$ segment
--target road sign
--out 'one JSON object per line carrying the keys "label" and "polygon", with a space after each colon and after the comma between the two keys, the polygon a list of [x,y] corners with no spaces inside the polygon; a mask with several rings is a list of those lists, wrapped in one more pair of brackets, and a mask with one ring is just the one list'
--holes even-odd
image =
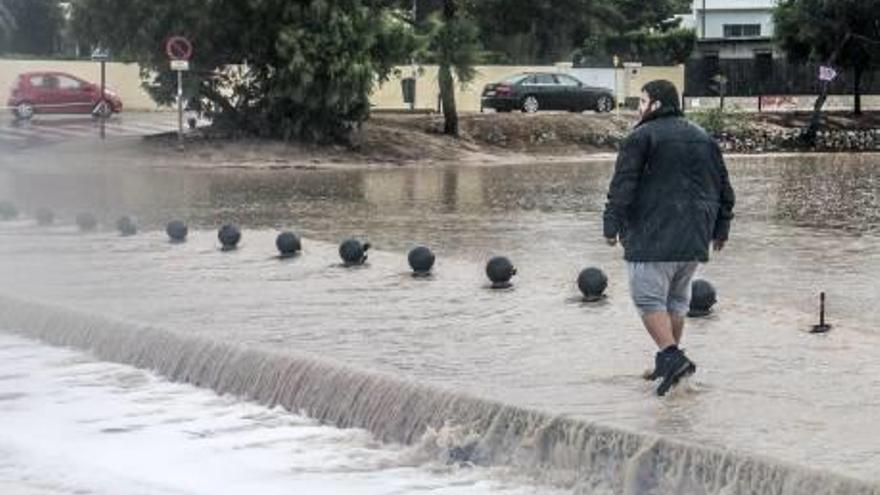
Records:
{"label": "road sign", "polygon": [[189,60],[193,54],[193,47],[189,40],[181,36],[174,36],[169,38],[165,45],[166,53],[170,60]]}
{"label": "road sign", "polygon": [[189,71],[189,62],[186,60],[171,60],[170,65],[171,69],[175,71]]}
{"label": "road sign", "polygon": [[91,54],[91,59],[94,61],[107,61],[110,55],[108,50],[100,47],[96,47]]}

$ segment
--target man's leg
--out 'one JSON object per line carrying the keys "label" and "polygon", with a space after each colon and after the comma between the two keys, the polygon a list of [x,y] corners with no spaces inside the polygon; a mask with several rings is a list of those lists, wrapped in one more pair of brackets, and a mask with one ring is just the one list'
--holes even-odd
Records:
{"label": "man's leg", "polygon": [[685,320],[684,315],[673,312],[667,313],[667,314],[671,322],[672,332],[674,340],[676,345],[680,345],[682,337]]}
{"label": "man's leg", "polygon": [[[661,396],[665,395],[682,377],[692,373],[696,370],[695,366],[676,345],[675,324],[670,314],[683,316],[681,309],[681,289],[684,285],[678,276],[681,270],[678,263],[630,263],[630,285],[633,301],[641,314],[644,326],[660,350],[655,357],[655,367],[653,371],[645,374],[645,378],[651,380],[662,379],[656,393]],[[676,304],[669,304],[674,294],[679,298]],[[678,283],[677,291],[672,290],[673,281]],[[677,328],[680,336],[683,325],[679,324]]]}
{"label": "man's leg", "polygon": [[675,343],[672,331],[672,325],[667,310],[667,306],[670,278],[664,273],[663,265],[656,263],[628,262],[630,291],[633,302],[640,314],[646,330],[661,350]]}
{"label": "man's leg", "polygon": [[674,332],[675,331],[674,320],[670,319],[670,314],[665,311],[654,311],[643,314],[642,318],[644,326],[660,350],[666,349],[670,346],[677,344],[677,339]]}
{"label": "man's leg", "polygon": [[692,280],[698,266],[697,262],[677,263],[674,275],[670,284],[667,305],[668,315],[671,321],[672,332],[676,345],[680,345],[682,339],[685,322],[685,317],[690,306]]}

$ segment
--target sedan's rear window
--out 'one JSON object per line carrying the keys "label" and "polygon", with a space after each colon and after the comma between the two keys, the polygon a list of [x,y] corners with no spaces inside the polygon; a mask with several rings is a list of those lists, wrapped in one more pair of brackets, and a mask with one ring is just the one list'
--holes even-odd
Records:
{"label": "sedan's rear window", "polygon": [[513,85],[520,83],[521,81],[527,77],[527,76],[523,74],[519,74],[517,75],[513,75],[503,79],[499,82],[508,84]]}
{"label": "sedan's rear window", "polygon": [[537,85],[557,85],[557,80],[553,75],[547,74],[538,74],[534,76],[534,80],[530,82]]}

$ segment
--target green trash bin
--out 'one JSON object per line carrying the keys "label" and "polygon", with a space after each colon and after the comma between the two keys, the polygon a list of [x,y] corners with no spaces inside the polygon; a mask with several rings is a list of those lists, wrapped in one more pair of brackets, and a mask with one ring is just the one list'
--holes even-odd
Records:
{"label": "green trash bin", "polygon": [[413,77],[406,77],[401,79],[401,86],[403,95],[403,99],[404,103],[412,105],[415,101],[416,79]]}

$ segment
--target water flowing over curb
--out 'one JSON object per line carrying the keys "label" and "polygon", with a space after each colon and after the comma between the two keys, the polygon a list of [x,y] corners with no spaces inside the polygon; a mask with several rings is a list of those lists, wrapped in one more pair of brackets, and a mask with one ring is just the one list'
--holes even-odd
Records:
{"label": "water flowing over curb", "polygon": [[271,406],[278,405],[339,427],[365,428],[382,440],[412,444],[424,443],[426,435],[445,429],[459,429],[469,440],[446,450],[449,462],[512,466],[523,472],[573,488],[574,493],[673,494],[743,494],[810,495],[837,494],[880,495],[878,485],[763,458],[649,435],[634,433],[499,403],[303,356],[213,341],[58,307],[0,296],[0,328],[54,344],[89,351],[98,358],[151,370],[174,381],[189,383]]}

